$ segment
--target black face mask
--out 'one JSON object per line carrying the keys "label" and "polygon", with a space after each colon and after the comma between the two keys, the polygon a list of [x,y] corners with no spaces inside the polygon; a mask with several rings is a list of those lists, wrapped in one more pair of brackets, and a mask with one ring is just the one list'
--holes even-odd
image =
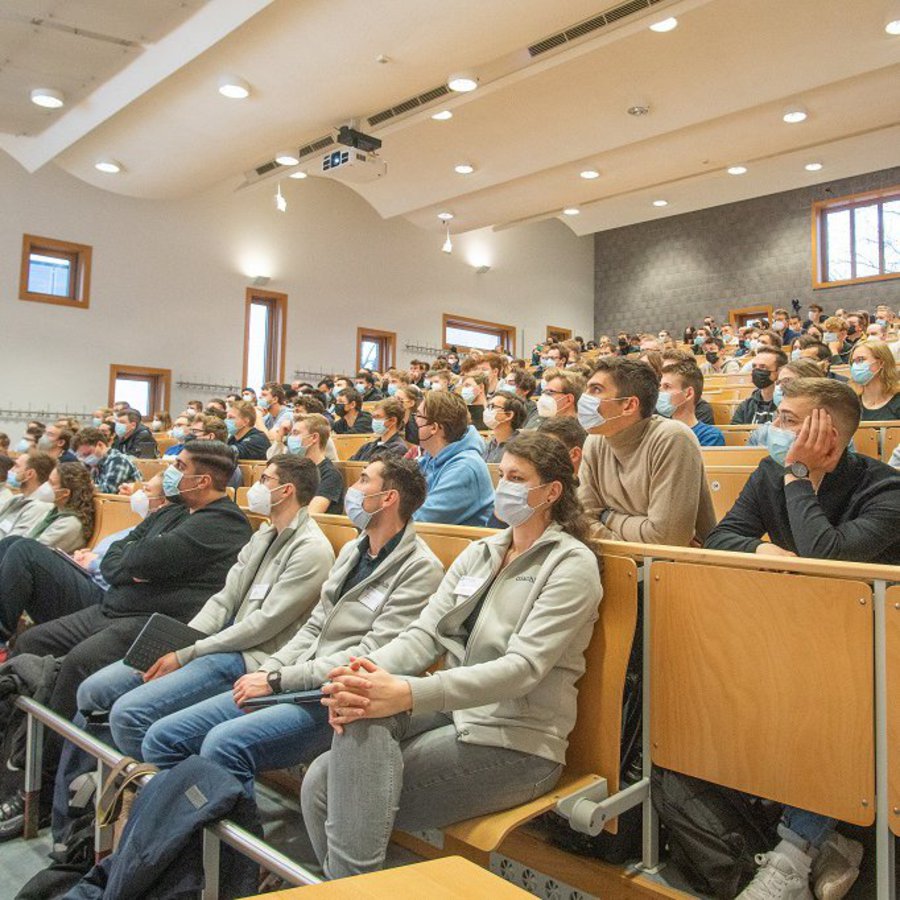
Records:
{"label": "black face mask", "polygon": [[705,358],[709,363],[714,364],[718,359],[718,353],[714,351],[707,351],[705,354]]}
{"label": "black face mask", "polygon": [[345,403],[335,403],[334,406],[335,412],[338,416],[343,417],[346,411]]}
{"label": "black face mask", "polygon": [[757,389],[764,389],[772,385],[773,381],[771,372],[765,369],[754,368],[751,373],[752,382]]}
{"label": "black face mask", "polygon": [[858,330],[856,326],[852,325],[848,327],[847,332],[848,336],[852,336],[856,335]]}

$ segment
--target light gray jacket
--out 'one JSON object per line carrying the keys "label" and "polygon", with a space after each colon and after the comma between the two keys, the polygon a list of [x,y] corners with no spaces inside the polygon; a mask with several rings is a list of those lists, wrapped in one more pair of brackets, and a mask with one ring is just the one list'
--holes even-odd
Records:
{"label": "light gray jacket", "polygon": [[[223,652],[242,652],[247,672],[255,671],[261,662],[286,641],[306,619],[315,604],[334,561],[334,555],[330,542],[304,507],[280,535],[271,524],[263,525],[242,549],[235,564],[229,571],[224,588],[209,599],[190,622],[190,626],[210,635],[175,654],[182,665],[199,656]],[[271,545],[271,551],[265,564],[261,566]]]}
{"label": "light gray jacket", "polygon": [[[414,714],[451,711],[460,741],[507,748],[563,763],[569,735],[576,721],[577,682],[585,670],[584,652],[590,640],[602,593],[598,559],[587,546],[552,523],[530,549],[499,571],[512,538],[512,528],[475,542],[459,555],[421,616],[394,640],[369,656],[374,663],[397,675],[418,676],[443,656],[444,668],[427,677],[410,677]],[[466,643],[463,623],[483,596],[484,603]]]}
{"label": "light gray jacket", "polygon": [[[71,553],[86,546],[87,542],[85,538],[81,519],[74,515],[60,515],[35,538],[38,542],[47,546],[57,548],[67,553]],[[35,527],[41,526],[42,520]]]}
{"label": "light gray jacket", "polygon": [[27,536],[46,516],[53,509],[53,504],[45,501],[37,500],[18,494],[5,506],[0,517],[0,539],[13,535]]}
{"label": "light gray jacket", "polygon": [[322,684],[335,666],[348,663],[350,656],[365,656],[395,638],[420,612],[439,585],[444,574],[442,565],[424,541],[416,535],[413,523],[409,523],[396,547],[369,576],[338,599],[340,588],[359,560],[361,537],[344,545],[322,590],[320,601],[306,623],[289,643],[282,647],[259,667],[266,671],[282,670],[282,689],[287,691],[312,689]]}

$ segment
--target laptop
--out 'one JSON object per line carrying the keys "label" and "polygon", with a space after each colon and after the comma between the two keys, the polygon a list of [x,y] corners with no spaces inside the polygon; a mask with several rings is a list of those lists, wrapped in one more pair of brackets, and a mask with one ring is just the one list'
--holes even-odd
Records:
{"label": "laptop", "polygon": [[164,614],[154,612],[128,650],[123,660],[125,664],[142,672],[146,671],[163,655],[189,646],[208,635]]}

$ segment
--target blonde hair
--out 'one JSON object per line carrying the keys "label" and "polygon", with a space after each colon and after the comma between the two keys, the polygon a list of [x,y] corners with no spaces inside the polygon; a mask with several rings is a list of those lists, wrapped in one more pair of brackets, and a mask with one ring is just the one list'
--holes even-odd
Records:
{"label": "blonde hair", "polygon": [[891,396],[896,395],[900,390],[900,380],[897,373],[896,364],[890,347],[886,342],[875,340],[876,341],[863,340],[857,346],[861,348],[865,348],[872,353],[876,361],[881,363],[881,368],[874,378],[880,382],[883,393]]}
{"label": "blonde hair", "polygon": [[315,434],[318,439],[318,445],[321,450],[325,448],[331,435],[331,427],[327,419],[321,414],[314,413],[301,416],[296,418],[295,423],[305,423],[308,434]]}

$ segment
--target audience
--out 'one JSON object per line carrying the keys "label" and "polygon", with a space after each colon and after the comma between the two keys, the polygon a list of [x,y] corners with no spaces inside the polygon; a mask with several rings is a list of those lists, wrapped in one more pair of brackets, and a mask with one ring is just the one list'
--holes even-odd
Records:
{"label": "audience", "polygon": [[758,350],[751,364],[751,378],[755,389],[752,394],[737,406],[731,420],[731,424],[757,424],[771,421],[775,415],[776,409],[773,399],[776,379],[781,368],[788,363],[788,358],[781,349],[765,346]]}
{"label": "audience", "polygon": [[479,431],[487,430],[488,426],[484,423],[484,412],[487,403],[488,383],[488,375],[478,369],[474,369],[466,374],[461,383],[460,395],[466,404],[471,424]]}
{"label": "audience", "polygon": [[[228,444],[236,449],[239,460],[265,460],[270,446],[271,442],[266,432],[256,427],[257,417],[257,409],[252,403],[242,400],[234,402],[226,414],[225,423],[228,433]],[[286,421],[292,425],[290,414]],[[281,425],[286,420],[282,417]]]}
{"label": "audience", "polygon": [[8,475],[14,464],[14,460],[4,453],[0,452],[0,513],[12,499],[16,495],[7,483]]}
{"label": "audience", "polygon": [[141,476],[139,471],[131,460],[123,453],[111,447],[107,440],[98,428],[84,428],[73,437],[72,448],[80,462],[90,470],[95,486],[100,493],[118,493],[120,485],[141,481]]}
{"label": "audience", "polygon": [[483,455],[486,463],[499,463],[505,451],[506,444],[520,433],[526,418],[525,406],[518,397],[505,391],[498,391],[489,400],[484,413],[484,424],[491,432],[491,436],[484,448]]}
{"label": "audience", "polygon": [[682,423],[692,430],[701,446],[725,446],[724,434],[717,427],[699,421],[696,415],[696,403],[701,397],[704,385],[704,378],[700,369],[692,362],[684,361],[664,367],[660,382],[660,389],[656,404],[656,411],[662,416]]}
{"label": "audience", "polygon": [[270,440],[277,440],[285,433],[290,430],[290,424],[292,420],[292,411],[285,405],[286,399],[284,388],[276,382],[270,382],[263,385],[256,403],[256,428],[265,432]]}
{"label": "audience", "polygon": [[113,446],[116,451],[130,457],[139,458],[157,458],[159,455],[157,443],[147,426],[142,424],[140,412],[130,408],[117,411],[114,429],[116,437]]}
{"label": "audience", "polygon": [[585,388],[585,380],[580,374],[562,369],[549,369],[544,374],[544,380],[540,396],[537,402],[537,411],[540,417],[578,417],[578,404]]}
{"label": "audience", "polygon": [[[50,511],[29,531],[27,536],[64,552],[71,552],[88,544],[93,534],[95,517],[94,504],[94,486],[89,472],[81,463],[58,463],[50,472],[47,482],[53,492],[54,499]],[[10,537],[0,542],[0,561],[2,561],[4,542],[17,539]]]}
{"label": "audience", "polygon": [[892,352],[885,342],[860,340],[855,343],[851,356],[850,376],[853,383],[861,388],[861,411],[862,420],[882,421],[900,419],[900,382]]}
{"label": "audience", "polygon": [[334,408],[336,419],[333,425],[334,434],[354,434],[358,433],[367,434],[372,433],[372,418],[370,414],[362,410],[362,399],[359,393],[353,388],[340,389],[335,397]]}
{"label": "audience", "polygon": [[360,395],[363,402],[373,402],[383,400],[383,395],[376,385],[376,379],[372,372],[366,369],[363,369],[358,372],[354,385],[356,390]]}
{"label": "audience", "polygon": [[52,510],[55,500],[55,493],[48,480],[56,465],[55,460],[47,454],[34,448],[17,457],[7,476],[6,482],[8,486],[19,491],[0,511],[0,539],[14,535],[26,536],[43,521]]}
{"label": "audience", "polygon": [[314,497],[309,504],[309,513],[341,514],[343,510],[344,483],[342,477],[324,451],[331,434],[331,427],[324,416],[314,414],[299,417],[294,424],[293,431],[287,442],[290,454],[308,458],[317,466],[319,481]]}
{"label": "audience", "polygon": [[77,457],[70,448],[71,443],[74,432],[64,425],[56,424],[48,424],[44,432],[37,442],[37,448],[49,455],[59,463],[78,462]]}
{"label": "audience", "polygon": [[395,396],[380,400],[372,412],[372,429],[377,438],[363,445],[349,458],[353,461],[370,461],[377,455],[388,454],[404,456],[409,448],[400,433],[405,414],[405,410],[399,398]]}

